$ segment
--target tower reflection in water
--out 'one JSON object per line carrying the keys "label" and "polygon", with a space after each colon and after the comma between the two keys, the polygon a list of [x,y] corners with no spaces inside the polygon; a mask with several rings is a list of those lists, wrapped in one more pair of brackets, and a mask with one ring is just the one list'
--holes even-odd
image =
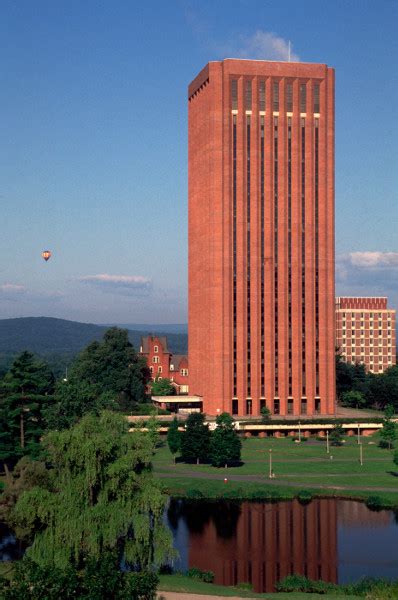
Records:
{"label": "tower reflection in water", "polygon": [[175,528],[181,518],[185,521],[189,534],[188,549],[188,566],[213,571],[215,575],[215,583],[226,585],[236,585],[243,582],[252,584],[254,591],[272,592],[277,581],[290,574],[298,573],[313,579],[320,579],[331,582],[337,582],[337,514],[336,503],[325,500],[315,500],[305,506],[297,501],[268,504],[263,503],[203,502],[184,502],[172,500],[168,512],[169,524]]}

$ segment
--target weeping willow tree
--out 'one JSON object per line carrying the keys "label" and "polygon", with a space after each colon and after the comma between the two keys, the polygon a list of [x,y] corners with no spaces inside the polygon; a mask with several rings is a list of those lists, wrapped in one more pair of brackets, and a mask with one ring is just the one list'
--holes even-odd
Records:
{"label": "weeping willow tree", "polygon": [[87,415],[73,428],[58,432],[51,432],[44,438],[43,443],[47,450],[51,467],[52,487],[36,487],[22,494],[15,507],[14,518],[19,525],[32,534],[33,542],[28,551],[28,556],[41,566],[52,564],[60,569],[72,564],[79,568],[88,557],[98,558],[103,553],[109,551],[117,552],[120,558],[140,569],[147,569],[160,564],[172,557],[173,552],[170,534],[162,519],[165,503],[165,498],[151,472],[151,459],[153,451],[153,442],[150,436],[141,431],[128,432],[129,425],[121,415],[105,411],[99,416]]}

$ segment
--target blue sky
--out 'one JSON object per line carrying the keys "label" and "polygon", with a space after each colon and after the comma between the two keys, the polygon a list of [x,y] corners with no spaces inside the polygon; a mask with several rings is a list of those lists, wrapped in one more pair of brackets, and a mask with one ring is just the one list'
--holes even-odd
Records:
{"label": "blue sky", "polygon": [[[389,295],[392,304],[398,306],[397,192],[398,188],[398,88],[397,80],[398,38],[396,31],[398,4],[395,0],[307,0],[303,2],[276,0],[180,0],[139,2],[123,0],[1,0],[0,11],[1,94],[0,194],[1,216],[0,257],[0,317],[45,315],[94,322],[129,322],[176,323],[186,321],[187,273],[187,85],[207,61],[233,56],[273,59],[286,59],[287,40],[291,41],[293,53],[304,62],[324,62],[336,68],[336,220],[337,290],[338,294]],[[39,255],[48,246],[54,257],[46,264]]]}

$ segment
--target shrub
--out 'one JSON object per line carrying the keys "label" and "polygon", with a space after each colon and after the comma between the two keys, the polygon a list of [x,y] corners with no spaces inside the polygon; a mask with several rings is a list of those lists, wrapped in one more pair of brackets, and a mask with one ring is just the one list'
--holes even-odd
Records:
{"label": "shrub", "polygon": [[292,435],[291,440],[294,442],[299,441],[303,442],[307,442],[309,438],[305,437],[302,435],[301,434],[301,438],[297,435],[293,436]]}
{"label": "shrub", "polygon": [[186,573],[186,574],[189,578],[198,579],[205,582],[206,583],[213,583],[214,581],[214,573],[211,571],[203,571],[198,568],[194,567],[191,567]]}
{"label": "shrub", "polygon": [[252,584],[248,582],[240,582],[242,583],[238,583],[236,587],[239,589],[246,590],[252,590],[253,588]]}
{"label": "shrub", "polygon": [[124,597],[130,600],[156,600],[156,591],[159,579],[156,573],[148,572],[141,572],[139,573],[129,573],[126,577],[125,593]]}
{"label": "shrub", "polygon": [[383,449],[386,449],[390,447],[389,442],[383,439],[380,439],[378,446]]}
{"label": "shrub", "polygon": [[382,509],[383,507],[383,501],[379,496],[373,495],[375,496],[370,496],[366,499],[365,503],[367,507],[371,510],[377,511]]}
{"label": "shrub", "polygon": [[308,490],[300,490],[297,496],[298,501],[302,504],[306,504],[310,503],[313,497],[311,492]]}
{"label": "shrub", "polygon": [[276,583],[275,587],[277,592],[297,592],[312,593],[325,594],[334,590],[336,586],[327,582],[311,580],[304,576],[296,574],[288,576]]}
{"label": "shrub", "polygon": [[191,499],[202,499],[203,497],[203,493],[199,490],[194,488],[187,490],[187,497]]}
{"label": "shrub", "polygon": [[318,581],[309,579],[301,575],[295,574],[286,577],[277,583],[275,587],[277,592],[286,592],[290,593],[295,592],[326,594],[332,596],[353,596],[364,597],[369,600],[388,600],[398,598],[398,582],[384,580],[379,578],[365,577],[355,583],[340,585],[326,582],[319,580]]}

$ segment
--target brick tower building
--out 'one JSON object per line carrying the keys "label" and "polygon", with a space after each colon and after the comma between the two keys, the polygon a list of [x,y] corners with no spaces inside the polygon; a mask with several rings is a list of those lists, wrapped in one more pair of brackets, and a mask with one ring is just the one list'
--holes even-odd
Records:
{"label": "brick tower building", "polygon": [[203,397],[204,412],[211,414],[227,411],[236,415],[259,414],[262,406],[268,406],[273,414],[333,414],[335,405],[334,316],[334,71],[323,64],[311,64],[227,59],[208,63],[189,86],[189,334],[190,392]]}

